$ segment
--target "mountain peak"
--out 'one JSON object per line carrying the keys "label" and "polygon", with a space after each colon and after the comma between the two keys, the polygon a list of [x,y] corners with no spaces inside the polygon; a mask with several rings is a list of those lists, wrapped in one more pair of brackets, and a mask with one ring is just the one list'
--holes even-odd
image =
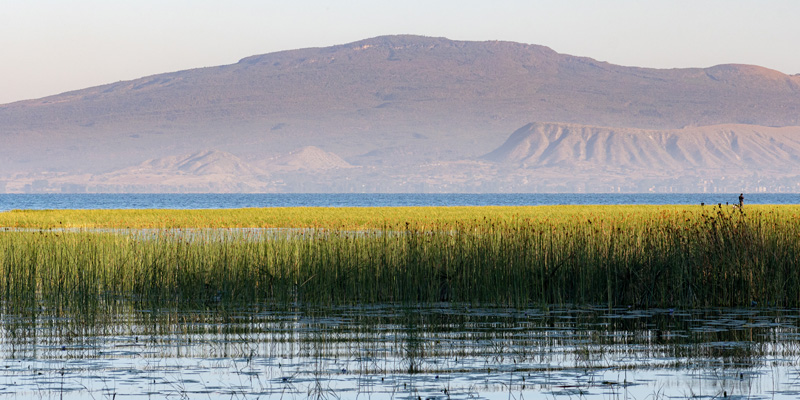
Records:
{"label": "mountain peak", "polygon": [[453,43],[455,41],[442,37],[434,37],[418,35],[383,35],[332,47],[339,48],[341,47],[353,49],[359,49],[365,46],[375,46],[393,48],[399,48],[411,46],[419,46],[421,47]]}
{"label": "mountain peak", "polygon": [[167,157],[148,160],[137,166],[124,170],[128,172],[151,173],[177,173],[191,175],[207,175],[218,174],[241,175],[253,175],[261,172],[248,165],[238,157],[230,153],[216,150],[203,150],[197,152],[185,155]]}
{"label": "mountain peak", "polygon": [[762,89],[766,89],[765,85],[789,86],[798,91],[796,84],[798,82],[791,76],[785,74],[779,71],[755,65],[739,64],[722,64],[705,69],[706,75],[714,81],[740,86],[744,86]]}
{"label": "mountain peak", "polygon": [[[51,171],[55,173],[95,173],[129,167],[156,155],[185,154],[175,159],[151,161],[150,167],[167,168],[186,174],[239,174],[250,170],[241,160],[263,160],[266,154],[286,154],[311,143],[320,147],[298,151],[279,161],[282,169],[330,170],[333,175],[358,174],[364,179],[379,170],[389,174],[419,166],[474,158],[499,146],[509,133],[530,121],[551,121],[622,130],[672,130],[687,126],[738,124],[770,126],[800,126],[800,78],[760,67],[737,65],[668,70],[626,67],[559,53],[542,46],[499,41],[476,42],[408,35],[376,37],[338,46],[294,50],[249,57],[236,64],[161,74],[0,107],[0,171]],[[242,158],[223,153],[193,153],[199,148],[225,149]],[[564,147],[546,161],[570,160]],[[556,128],[537,123],[525,129],[557,132]],[[366,167],[336,171],[349,166],[345,159]]]}
{"label": "mountain peak", "polygon": [[270,162],[270,169],[285,170],[325,170],[341,168],[351,168],[352,166],[336,154],[327,152],[316,146],[305,146],[291,152],[288,154]]}
{"label": "mountain peak", "polygon": [[351,57],[361,54],[371,54],[377,51],[381,52],[381,57],[388,61],[396,61],[428,55],[440,60],[450,57],[473,59],[489,56],[498,58],[519,57],[535,55],[539,57],[556,57],[560,55],[549,48],[544,46],[504,41],[486,41],[480,42],[452,40],[442,37],[433,37],[413,35],[385,35],[361,40],[354,42],[322,48],[310,48],[257,55],[241,59],[238,64],[247,65],[261,64],[284,65],[297,65],[289,60],[300,60],[305,61],[312,60],[317,63],[321,60],[333,61],[338,57]]}

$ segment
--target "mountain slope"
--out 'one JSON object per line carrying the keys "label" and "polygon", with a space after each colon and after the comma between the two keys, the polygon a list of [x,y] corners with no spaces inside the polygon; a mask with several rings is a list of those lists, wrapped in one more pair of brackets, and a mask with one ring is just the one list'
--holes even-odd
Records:
{"label": "mountain slope", "polygon": [[777,128],[730,124],[669,130],[648,130],[632,128],[617,128],[555,123],[531,123],[514,132],[503,145],[481,158],[489,161],[528,168],[557,167],[572,169],[589,170],[616,169],[645,172],[677,172],[711,170],[727,170],[735,175],[740,171],[800,171],[800,127]]}
{"label": "mountain slope", "polygon": [[[800,127],[775,128],[732,124],[669,130],[603,127],[560,123],[531,123],[515,131],[502,146],[478,159],[425,163],[400,169],[391,165],[380,167],[349,164],[335,154],[310,146],[276,157],[244,160],[228,152],[206,151],[177,157],[173,156],[145,161],[135,166],[95,175],[57,173],[19,175],[9,182],[0,181],[0,189],[15,192],[353,192],[600,192],[618,191],[633,192],[773,191],[800,192]],[[371,153],[355,160],[380,156]]]}
{"label": "mountain slope", "polygon": [[263,172],[247,164],[238,157],[232,154],[226,152],[211,150],[207,150],[188,155],[180,156],[174,156],[158,159],[154,159],[146,161],[139,165],[134,167],[124,169],[119,173],[136,174],[159,173],[174,174],[199,175],[213,175],[217,174],[240,175],[248,175],[263,174]]}
{"label": "mountain slope", "polygon": [[283,154],[302,146],[320,146],[349,160],[368,154],[384,154],[383,158],[359,157],[367,165],[392,165],[398,167],[477,156],[501,144],[506,134],[531,120],[658,129],[733,123],[779,126],[800,125],[800,78],[756,66],[728,65],[705,68],[661,70],[618,66],[582,57],[560,54],[546,47],[506,42],[467,42],[415,36],[385,36],[332,47],[295,50],[244,58],[236,64],[169,73],[0,106],[0,171],[26,172],[40,170],[96,173],[158,158],[216,148],[250,159],[266,154]]}
{"label": "mountain slope", "polygon": [[264,190],[266,177],[265,172],[248,164],[235,155],[225,152],[213,150],[205,150],[196,153],[148,160],[137,165],[105,173],[90,176],[82,175],[68,175],[51,178],[48,182],[50,186],[59,187],[63,190],[82,192],[88,191],[123,192],[228,192]]}
{"label": "mountain slope", "polygon": [[334,153],[327,152],[315,146],[305,146],[288,154],[266,162],[263,167],[270,171],[295,171],[299,170],[316,171],[322,171],[331,169],[346,168],[352,168],[353,166]]}

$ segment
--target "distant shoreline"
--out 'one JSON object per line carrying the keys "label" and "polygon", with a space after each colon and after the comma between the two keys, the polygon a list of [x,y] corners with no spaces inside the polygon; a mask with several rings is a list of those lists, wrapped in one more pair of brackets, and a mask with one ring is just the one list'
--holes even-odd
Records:
{"label": "distant shoreline", "polygon": [[[0,212],[17,209],[35,210],[54,209],[218,209],[296,207],[388,207],[411,206],[530,206],[553,205],[689,205],[738,203],[739,191],[729,193],[640,193],[636,194],[620,193],[489,193],[485,194],[463,193],[434,194],[430,193],[377,193],[327,194],[316,193],[276,194],[62,194],[0,194]],[[750,193],[744,191],[745,205],[758,204],[800,204],[800,194],[786,193]]]}

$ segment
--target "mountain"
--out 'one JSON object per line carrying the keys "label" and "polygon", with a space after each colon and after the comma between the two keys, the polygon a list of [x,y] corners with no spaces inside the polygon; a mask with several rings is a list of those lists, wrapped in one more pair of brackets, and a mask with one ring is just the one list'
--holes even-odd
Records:
{"label": "mountain", "polygon": [[485,155],[483,159],[504,164],[514,164],[526,168],[557,167],[580,169],[614,168],[635,171],[661,170],[673,172],[704,169],[737,171],[788,170],[800,170],[800,127],[769,128],[746,125],[720,125],[669,130],[650,130],[631,128],[617,128],[555,123],[531,123],[514,132],[504,144],[497,149]]}
{"label": "mountain", "polygon": [[286,155],[269,160],[265,164],[265,168],[272,171],[296,171],[300,170],[315,171],[321,171],[340,168],[352,168],[353,166],[334,153],[327,152],[315,146],[305,146]]}
{"label": "mountain", "polygon": [[135,167],[127,168],[117,172],[117,174],[163,174],[188,175],[255,175],[264,173],[249,165],[236,156],[226,152],[211,150],[207,150],[183,156],[173,156],[164,158],[148,160]]}
{"label": "mountain", "polygon": [[662,130],[606,127],[559,123],[530,123],[515,131],[501,146],[479,158],[496,166],[500,170],[493,173],[504,186],[529,191],[593,191],[597,192],[620,191],[634,192],[651,191],[667,192],[744,191],[800,191],[800,126],[774,128],[750,125],[730,124]]}
{"label": "mountain", "polygon": [[[725,125],[750,125],[760,132],[774,132],[766,127],[800,126],[800,77],[750,65],[721,65],[712,67],[665,70],[619,66],[587,58],[558,53],[546,47],[508,42],[471,42],[416,36],[385,36],[337,46],[286,51],[244,58],[235,64],[167,73],[60,94],[40,99],[0,105],[0,180],[10,190],[57,176],[98,176],[133,167],[154,159],[166,160],[211,149],[233,155],[252,168],[269,170],[278,190],[459,190],[485,190],[449,173],[432,171],[432,164],[452,172],[475,168],[477,176],[494,173],[515,176],[510,164],[479,157],[503,145],[509,134],[532,121],[549,121],[569,125],[614,127],[617,139],[607,139],[613,148],[606,160],[632,168],[645,162],[631,156],[639,145],[651,146],[632,133],[647,131],[671,131]],[[600,158],[570,158],[571,153],[560,150],[558,155],[524,161],[529,166],[596,162]],[[689,155],[707,150],[688,148],[703,145],[705,138],[694,141],[681,138],[682,151]],[[217,163],[207,171],[236,169],[235,161]],[[678,162],[659,152],[665,168]],[[192,176],[205,174],[186,163]],[[727,159],[704,158],[712,166]],[[241,176],[259,176],[243,169]]]}
{"label": "mountain", "polygon": [[48,186],[60,187],[62,191],[84,192],[88,191],[133,192],[145,193],[150,192],[229,192],[258,190],[264,187],[267,177],[265,172],[248,164],[235,155],[225,152],[213,150],[206,150],[191,154],[147,160],[138,165],[105,173],[92,175],[65,175],[51,177],[47,182]]}

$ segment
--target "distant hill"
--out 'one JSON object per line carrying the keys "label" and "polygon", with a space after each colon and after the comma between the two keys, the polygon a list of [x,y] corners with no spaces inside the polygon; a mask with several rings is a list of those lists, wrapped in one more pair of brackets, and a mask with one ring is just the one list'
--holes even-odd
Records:
{"label": "distant hill", "polygon": [[236,156],[226,152],[211,150],[207,150],[183,156],[172,156],[164,158],[148,160],[137,166],[124,169],[116,173],[135,174],[159,173],[174,174],[201,175],[216,175],[220,174],[237,175],[255,175],[263,172],[249,165]]}
{"label": "distant hill", "polygon": [[[691,142],[690,135],[706,135],[715,146],[734,146],[722,133],[693,131],[695,126],[750,125],[766,136],[783,132],[760,127],[800,126],[800,77],[750,65],[721,65],[713,67],[662,70],[619,66],[587,58],[561,54],[543,46],[504,42],[471,42],[415,36],[385,36],[331,47],[293,50],[244,58],[236,64],[167,73],[60,94],[40,99],[0,105],[0,179],[9,191],[29,182],[61,176],[98,176],[156,159],[169,163],[180,161],[172,158],[194,153],[196,160],[174,168],[189,176],[237,171],[231,176],[260,176],[254,169],[277,168],[266,174],[296,174],[279,177],[274,190],[457,190],[484,190],[449,173],[431,181],[430,165],[476,167],[481,173],[516,174],[510,168],[569,166],[572,161],[590,166],[601,161],[635,169],[649,163],[671,169],[684,164],[677,154],[659,150],[635,132],[672,132],[688,164],[698,168],[740,165],[784,156],[746,147],[762,146],[767,137],[741,136],[738,150],[720,147],[718,155],[702,142]],[[610,146],[606,151],[581,140],[571,129],[568,138],[588,153],[575,155],[563,147],[541,154],[531,153],[518,164],[501,161],[504,149],[482,159],[478,157],[502,146],[509,134],[533,120],[593,127],[615,127],[593,139]],[[238,162],[226,156],[212,163],[201,160],[207,148],[237,156]],[[498,161],[497,171],[489,172],[489,159]],[[655,158],[646,161],[638,152]],[[737,165],[735,156],[744,157]]]}
{"label": "distant hill", "polygon": [[634,171],[662,171],[673,172],[696,171],[704,169],[727,170],[732,174],[738,174],[742,172],[775,170],[780,171],[793,170],[800,171],[800,127],[773,128],[731,124],[668,130],[648,130],[632,128],[617,128],[555,123],[531,123],[514,132],[502,146],[482,157],[486,160],[504,164],[517,165],[524,168],[555,167],[582,169],[613,168]]}
{"label": "distant hill", "polygon": [[151,192],[230,192],[259,190],[265,186],[266,177],[265,172],[248,164],[235,155],[223,151],[207,150],[191,154],[148,160],[138,165],[96,175],[69,175],[53,177],[47,182],[53,186],[59,186],[70,191]]}
{"label": "distant hill", "polygon": [[316,171],[321,171],[339,168],[352,168],[352,165],[347,162],[337,155],[314,146],[305,146],[283,156],[268,160],[263,164],[265,169],[272,171],[295,171],[299,170]]}

